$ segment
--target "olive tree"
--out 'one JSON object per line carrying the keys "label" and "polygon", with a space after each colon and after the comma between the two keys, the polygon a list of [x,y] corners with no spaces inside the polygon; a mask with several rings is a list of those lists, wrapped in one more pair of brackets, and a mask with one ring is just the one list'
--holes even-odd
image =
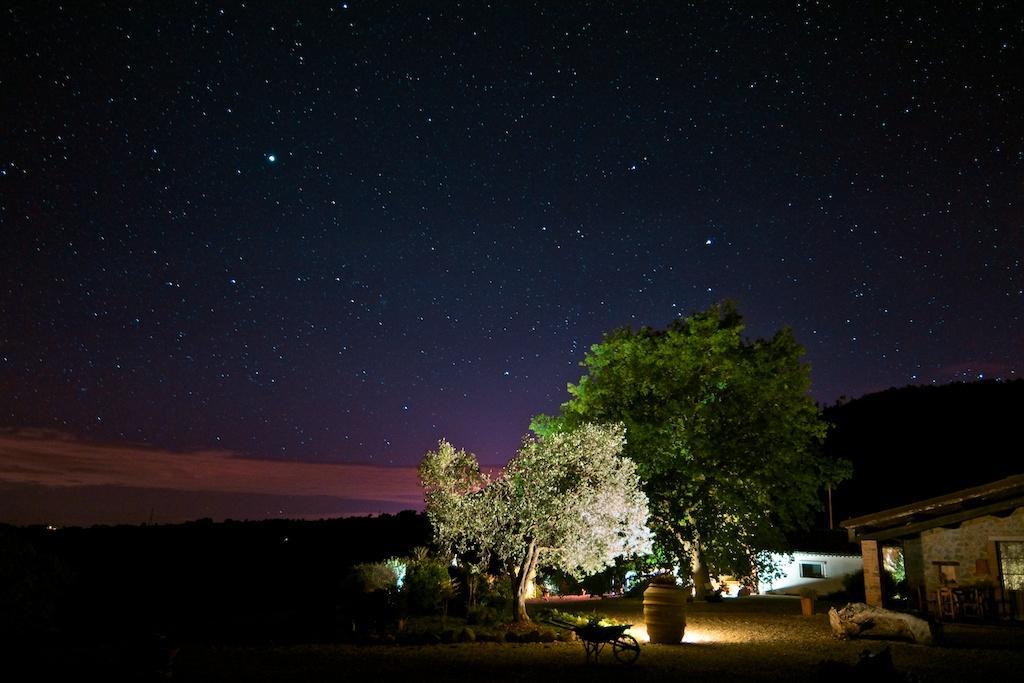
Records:
{"label": "olive tree", "polygon": [[418,470],[426,495],[426,511],[434,532],[434,542],[443,550],[457,555],[473,551],[484,563],[495,557],[507,570],[513,587],[515,621],[529,621],[525,605],[528,589],[539,565],[550,566],[579,575],[600,571],[618,556],[648,551],[647,499],[640,489],[634,463],[620,456],[624,443],[624,426],[588,424],[539,437],[527,437],[517,454],[494,479],[481,472],[476,458],[444,441],[425,455]]}

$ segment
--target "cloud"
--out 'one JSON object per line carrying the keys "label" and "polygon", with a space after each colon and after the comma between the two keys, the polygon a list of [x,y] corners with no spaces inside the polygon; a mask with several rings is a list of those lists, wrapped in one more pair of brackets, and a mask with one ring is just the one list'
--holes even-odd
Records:
{"label": "cloud", "polygon": [[[55,499],[82,500],[81,491],[131,491],[135,501],[144,490],[196,494],[196,500],[233,495],[235,499],[288,500],[296,508],[296,500],[318,501],[317,509],[329,508],[332,500],[347,512],[361,514],[423,507],[423,498],[414,467],[388,467],[360,464],[328,464],[250,459],[229,451],[215,450],[176,452],[139,445],[114,445],[90,443],[53,432],[20,430],[0,433],[0,481],[8,489],[21,486],[25,491],[51,489],[50,494],[40,498],[52,504]],[[208,516],[197,510],[195,517]]]}

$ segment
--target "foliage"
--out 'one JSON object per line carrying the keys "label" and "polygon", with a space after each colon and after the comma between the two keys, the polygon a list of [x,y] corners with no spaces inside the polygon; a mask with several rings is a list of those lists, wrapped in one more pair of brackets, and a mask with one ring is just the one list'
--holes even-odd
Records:
{"label": "foliage", "polygon": [[538,416],[531,426],[538,435],[555,434],[588,422],[622,421],[629,439],[623,453],[635,462],[651,507],[651,523],[659,541],[673,550],[684,567],[710,569],[743,577],[753,574],[752,551],[782,548],[784,531],[804,525],[809,513],[819,506],[819,489],[846,476],[844,467],[820,457],[818,447],[826,426],[809,395],[809,367],[801,362],[803,351],[787,328],[768,339],[744,340],[742,318],[728,302],[673,322],[665,331],[617,329],[591,348],[582,364],[588,373],[568,388],[571,397],[558,417]]}
{"label": "foliage", "polygon": [[650,582],[651,585],[662,586],[669,586],[673,587],[677,585],[676,577],[670,573],[662,573],[653,577]]}
{"label": "foliage", "polygon": [[36,547],[13,530],[0,526],[0,635],[5,637],[50,631],[55,627],[55,617],[58,610],[58,598],[70,581],[70,575],[56,558],[39,552]]}
{"label": "foliage", "polygon": [[394,566],[388,562],[359,563],[352,568],[352,580],[357,590],[367,593],[397,589],[398,576]]}
{"label": "foliage", "polygon": [[461,449],[457,450],[449,442],[441,440],[436,451],[428,452],[419,464],[418,475],[425,491],[427,515],[431,525],[435,545],[450,554],[464,556],[474,554],[482,570],[486,568],[489,558],[482,550],[482,543],[487,532],[488,520],[479,518],[478,513],[484,488],[490,483],[489,477],[481,471],[475,456]]}
{"label": "foliage", "polygon": [[466,623],[470,625],[493,625],[499,621],[498,611],[494,608],[489,606],[478,605],[467,609]]}
{"label": "foliage", "polygon": [[843,577],[842,581],[845,595],[845,599],[849,602],[864,602],[866,598],[865,593],[864,575],[863,568]]}
{"label": "foliage", "polygon": [[396,585],[398,589],[402,589],[404,583],[407,570],[407,560],[399,557],[392,557],[385,561],[385,564],[393,570],[396,578]]}
{"label": "foliage", "polygon": [[788,558],[788,562],[792,562],[793,557],[792,553],[783,553],[755,552],[751,558],[753,574],[757,577],[758,582],[765,583],[772,583],[782,578],[786,575],[784,558]]}
{"label": "foliage", "polygon": [[623,426],[582,424],[575,428],[539,437],[527,437],[517,455],[493,481],[481,473],[475,457],[442,441],[437,450],[426,454],[418,469],[426,494],[426,505],[436,544],[448,554],[475,554],[483,564],[495,556],[511,576],[516,597],[516,620],[525,620],[525,589],[539,563],[579,574],[594,572],[608,565],[616,556],[645,550],[649,543],[646,526],[647,506],[633,463],[618,456],[625,440]]}
{"label": "foliage", "polygon": [[644,576],[651,574],[658,567],[652,553],[643,555],[615,558],[614,562],[601,571],[585,575],[581,578],[556,568],[546,567],[538,573],[537,584],[553,595],[576,595],[585,592],[592,595],[623,592],[642,580]]}
{"label": "foliage", "polygon": [[568,612],[554,608],[546,608],[538,613],[538,619],[544,621],[571,624],[578,627],[587,625],[608,626],[619,625],[623,623],[607,615],[598,613],[594,611],[583,613]]}
{"label": "foliage", "polygon": [[906,574],[904,558],[904,554],[901,547],[893,546],[888,546],[883,548],[883,568],[889,575],[893,582],[897,584],[906,580]]}
{"label": "foliage", "polygon": [[881,580],[883,593],[886,601],[891,606],[909,601],[910,597],[909,585],[906,576],[904,554],[901,546],[882,546],[882,565]]}
{"label": "foliage", "polygon": [[454,594],[455,588],[449,575],[446,563],[421,551],[415,554],[408,562],[403,590],[407,598],[407,604],[410,611],[419,614],[431,614],[440,612],[446,601]]}
{"label": "foliage", "polygon": [[481,584],[478,593],[480,603],[489,606],[494,607],[499,609],[507,606],[511,600],[512,596],[509,583],[492,574],[483,574]]}

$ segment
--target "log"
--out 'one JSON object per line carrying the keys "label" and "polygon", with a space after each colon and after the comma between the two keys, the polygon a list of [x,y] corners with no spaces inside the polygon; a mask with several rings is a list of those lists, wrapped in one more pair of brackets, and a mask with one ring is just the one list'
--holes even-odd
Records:
{"label": "log", "polygon": [[912,615],[870,606],[863,603],[851,603],[837,611],[834,607],[829,610],[829,620],[834,636],[842,639],[862,637],[903,640],[926,645],[933,643],[933,635],[930,623]]}

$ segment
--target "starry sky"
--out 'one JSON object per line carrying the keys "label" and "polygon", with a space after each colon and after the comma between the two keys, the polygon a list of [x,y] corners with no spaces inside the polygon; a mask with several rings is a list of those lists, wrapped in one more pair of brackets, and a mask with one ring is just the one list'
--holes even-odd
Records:
{"label": "starry sky", "polygon": [[790,324],[813,366],[813,396],[824,404],[892,386],[1018,375],[1024,370],[1024,204],[1024,11],[1015,3],[700,3],[352,2],[14,3],[3,9],[0,164],[0,427],[17,436],[158,449],[161,454],[207,450],[267,461],[408,468],[443,435],[492,464],[509,459],[534,414],[557,411],[588,347],[617,326],[657,326],[726,298],[736,300],[754,337]]}

